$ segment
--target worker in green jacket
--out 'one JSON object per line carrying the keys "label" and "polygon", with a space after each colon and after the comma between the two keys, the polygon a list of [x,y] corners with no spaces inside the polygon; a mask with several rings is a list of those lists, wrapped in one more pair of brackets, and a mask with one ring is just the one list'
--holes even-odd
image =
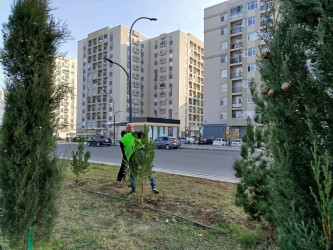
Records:
{"label": "worker in green jacket", "polygon": [[[140,138],[141,138],[142,134],[142,132],[136,132],[133,128],[133,124],[131,123],[127,123],[126,128],[128,132],[122,137],[120,141],[124,146],[124,152],[129,163],[130,171],[131,189],[131,193],[135,193],[136,191],[136,185],[135,187],[136,177],[134,173],[134,168],[138,167],[134,165],[134,163],[132,158],[133,154],[137,152],[141,153],[142,146]],[[150,180],[151,185],[153,193],[159,193],[158,189],[156,187],[156,183],[154,178],[152,174],[151,173]]]}

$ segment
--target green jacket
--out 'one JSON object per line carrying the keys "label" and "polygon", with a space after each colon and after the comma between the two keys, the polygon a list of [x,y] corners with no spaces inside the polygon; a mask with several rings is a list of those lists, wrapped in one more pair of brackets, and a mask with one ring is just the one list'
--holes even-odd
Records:
{"label": "green jacket", "polygon": [[128,133],[123,136],[120,141],[123,143],[124,147],[124,149],[125,155],[128,161],[132,155],[136,150],[138,148],[142,148],[142,144],[140,139],[136,139],[133,135],[134,133],[132,132],[130,133]]}

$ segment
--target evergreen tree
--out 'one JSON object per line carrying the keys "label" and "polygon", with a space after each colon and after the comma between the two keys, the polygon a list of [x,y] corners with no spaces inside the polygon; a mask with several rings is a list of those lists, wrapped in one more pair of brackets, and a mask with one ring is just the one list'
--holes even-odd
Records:
{"label": "evergreen tree", "polygon": [[80,142],[78,146],[78,150],[72,154],[73,159],[71,164],[72,168],[71,168],[73,173],[76,175],[76,184],[78,184],[79,178],[80,175],[87,172],[88,171],[89,163],[88,161],[91,156],[90,151],[88,151],[84,153],[84,142]]}
{"label": "evergreen tree", "polygon": [[144,187],[145,185],[149,180],[152,173],[152,169],[154,165],[155,147],[156,147],[154,142],[148,138],[148,128],[145,124],[144,128],[144,132],[142,134],[141,139],[141,143],[136,142],[136,146],[142,144],[143,148],[142,147],[142,151],[139,149],[137,149],[133,156],[133,160],[135,168],[133,168],[129,171],[134,171],[134,174],[137,178],[137,182],[140,187],[141,191],[141,201],[143,204],[144,194]]}
{"label": "evergreen tree", "polygon": [[[269,221],[271,220],[271,209],[269,201],[269,190],[268,186],[269,182],[269,174],[268,151],[263,148],[264,133],[262,128],[253,126],[250,119],[248,119],[247,130],[246,134],[243,138],[243,143],[241,147],[241,159],[234,162],[233,167],[236,173],[236,177],[240,178],[240,182],[237,184],[236,205],[243,207],[245,212],[249,215],[251,219],[259,221],[265,218]],[[267,140],[265,140],[266,144]]]}
{"label": "evergreen tree", "polygon": [[68,36],[67,28],[56,22],[51,14],[48,0],[15,0],[12,8],[12,12],[7,23],[3,25],[4,48],[0,51],[1,59],[6,76],[5,82],[6,86],[6,99],[2,126],[0,132],[1,136],[0,149],[0,221],[1,233],[9,240],[12,247],[24,248],[27,242],[29,227],[34,227],[34,242],[47,240],[55,223],[57,211],[56,201],[61,184],[61,170],[54,155],[55,145],[55,139],[53,138],[55,109],[58,105],[66,88],[55,89],[54,82],[55,58],[58,44]]}
{"label": "evergreen tree", "polygon": [[[327,151],[328,172],[332,175],[333,135],[333,67],[333,18],[333,1],[301,0],[280,1],[279,7],[269,14],[280,18],[273,18],[274,22],[268,25],[267,32],[263,37],[270,52],[262,56],[259,64],[262,78],[261,93],[254,98],[257,106],[257,112],[256,121],[270,127],[270,145],[273,162],[270,168],[270,179],[269,183],[271,206],[273,213],[273,220],[277,228],[279,247],[287,249],[299,249],[305,246],[299,244],[305,234],[315,240],[311,244],[312,249],[321,249],[322,239],[317,228],[323,228],[321,218],[314,197],[321,197],[311,164],[314,159],[312,148],[314,141],[316,148],[316,157],[322,158]],[[327,192],[332,193],[332,186],[328,185],[331,189]],[[299,228],[308,229],[303,231]]]}

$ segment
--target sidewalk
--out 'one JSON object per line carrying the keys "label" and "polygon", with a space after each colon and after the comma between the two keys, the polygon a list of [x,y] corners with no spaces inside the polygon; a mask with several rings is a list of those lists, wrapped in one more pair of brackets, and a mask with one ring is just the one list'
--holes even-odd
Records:
{"label": "sidewalk", "polygon": [[[201,144],[180,144],[182,145],[178,148],[180,149],[184,149],[203,150],[217,150],[234,151],[240,151],[240,146],[229,146],[231,147],[225,146],[217,146]],[[61,141],[57,141],[58,144],[78,144],[78,142],[71,142]],[[117,141],[116,144],[110,146],[119,146],[119,144]],[[86,142],[85,143],[86,145]]]}
{"label": "sidewalk", "polygon": [[234,151],[240,151],[240,146],[217,146],[201,144],[181,144],[180,149],[187,149],[204,150],[217,150]]}

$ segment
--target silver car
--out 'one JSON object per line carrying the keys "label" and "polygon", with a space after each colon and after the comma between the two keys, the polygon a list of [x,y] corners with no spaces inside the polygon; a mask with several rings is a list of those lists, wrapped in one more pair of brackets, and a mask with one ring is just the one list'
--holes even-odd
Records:
{"label": "silver car", "polygon": [[164,137],[159,137],[154,140],[157,148],[163,148],[168,149],[173,148],[177,149],[176,148],[180,147],[181,143],[180,140],[179,140],[174,137],[162,136]]}

